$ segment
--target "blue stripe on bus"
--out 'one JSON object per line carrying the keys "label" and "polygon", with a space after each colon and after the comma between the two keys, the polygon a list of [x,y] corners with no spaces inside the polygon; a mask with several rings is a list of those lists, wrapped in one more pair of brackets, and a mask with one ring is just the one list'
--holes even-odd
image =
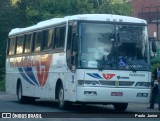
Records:
{"label": "blue stripe on bus", "polygon": [[39,85],[33,73],[33,71],[31,67],[25,67],[23,68],[25,72],[31,80],[35,83],[36,83],[37,86],[39,86]]}
{"label": "blue stripe on bus", "polygon": [[98,75],[100,74],[94,73],[90,74],[92,73],[87,73],[88,75],[94,78],[100,79],[104,79]]}
{"label": "blue stripe on bus", "polygon": [[26,81],[35,86],[37,86],[32,82],[31,82],[25,74],[22,68],[18,68],[19,71],[22,76]]}

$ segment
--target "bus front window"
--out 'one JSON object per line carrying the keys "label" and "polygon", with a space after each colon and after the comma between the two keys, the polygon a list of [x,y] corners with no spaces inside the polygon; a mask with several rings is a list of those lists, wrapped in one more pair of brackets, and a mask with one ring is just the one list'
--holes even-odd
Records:
{"label": "bus front window", "polygon": [[79,62],[79,67],[84,68],[98,68],[102,66],[106,69],[111,69],[116,67],[114,63],[110,64],[107,64],[107,62],[109,63],[110,62],[114,59],[115,59],[114,53],[112,51],[114,47],[115,33],[114,25],[110,24],[106,24],[88,23],[82,23],[81,22],[79,32],[80,30],[79,36],[80,34],[80,45]]}
{"label": "bus front window", "polygon": [[149,58],[148,54],[149,52],[147,38],[147,27],[142,25],[130,24],[126,25],[110,24],[96,23],[92,22],[94,23],[80,23],[79,28],[79,42],[78,63],[78,68],[92,68],[104,70],[105,69],[109,69],[130,70],[147,70],[149,69],[148,65],[149,65]]}
{"label": "bus front window", "polygon": [[147,59],[147,51],[148,53],[147,46],[147,35],[146,26],[127,25],[118,25],[120,26],[116,26],[117,36],[117,42],[118,48],[117,46],[118,53],[117,51],[118,59],[118,65],[120,69],[130,69],[129,67],[130,65],[137,70],[148,70]]}

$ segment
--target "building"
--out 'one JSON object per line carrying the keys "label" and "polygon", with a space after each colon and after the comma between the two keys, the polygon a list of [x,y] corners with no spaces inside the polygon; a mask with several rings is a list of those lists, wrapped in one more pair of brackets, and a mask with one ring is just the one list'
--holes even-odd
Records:
{"label": "building", "polygon": [[154,37],[158,40],[160,40],[160,24],[159,26],[160,22],[160,0],[129,0],[129,2],[133,8],[133,11],[132,16],[145,19],[145,21],[146,19],[148,23],[148,27],[149,37]]}

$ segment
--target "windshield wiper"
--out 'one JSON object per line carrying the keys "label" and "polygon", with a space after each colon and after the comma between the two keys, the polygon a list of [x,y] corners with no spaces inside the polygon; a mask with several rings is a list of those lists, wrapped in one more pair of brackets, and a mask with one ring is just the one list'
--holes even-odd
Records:
{"label": "windshield wiper", "polygon": [[134,66],[133,66],[130,62],[127,58],[125,59],[130,68],[133,72],[136,72],[137,71]]}

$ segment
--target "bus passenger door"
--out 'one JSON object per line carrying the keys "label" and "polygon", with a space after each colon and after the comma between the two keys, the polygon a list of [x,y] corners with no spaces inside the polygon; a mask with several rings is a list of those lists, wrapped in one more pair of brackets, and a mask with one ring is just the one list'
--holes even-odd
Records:
{"label": "bus passenger door", "polygon": [[77,43],[78,45],[77,36],[77,22],[75,21],[70,21],[69,24],[68,32],[67,45],[66,57],[68,70],[66,75],[65,76],[66,80],[67,78],[67,99],[71,101],[75,101],[76,99],[76,67],[77,63],[76,65],[77,61]]}

